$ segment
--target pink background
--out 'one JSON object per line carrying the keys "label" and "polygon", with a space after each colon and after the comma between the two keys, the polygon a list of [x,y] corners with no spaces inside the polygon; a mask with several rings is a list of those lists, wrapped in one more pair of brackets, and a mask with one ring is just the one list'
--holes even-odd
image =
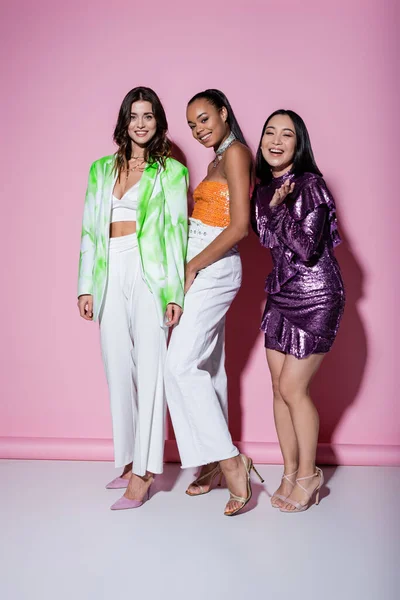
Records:
{"label": "pink background", "polygon": [[[398,287],[398,197],[399,83],[396,40],[400,20],[395,0],[320,2],[203,0],[200,4],[179,0],[149,3],[71,0],[65,3],[16,1],[3,5],[1,18],[2,68],[2,246],[1,344],[2,398],[0,409],[0,457],[87,458],[112,458],[112,444],[107,391],[101,363],[97,326],[79,319],[75,299],[81,219],[88,169],[93,160],[114,150],[111,138],[120,102],[127,91],[138,84],[152,86],[161,97],[168,115],[171,136],[186,157],[193,188],[202,177],[211,155],[192,139],[185,120],[186,101],[205,87],[218,87],[227,94],[252,148],[256,147],[266,115],[278,108],[291,108],[301,114],[308,125],[318,163],[337,201],[344,243],[337,252],[347,287],[347,310],[336,345],[318,375],[313,392],[321,413],[320,460],[351,464],[400,464],[399,399],[394,374],[398,357],[399,321],[396,306]],[[257,461],[280,462],[272,415],[270,383],[258,326],[264,300],[263,283],[271,262],[252,233],[242,245],[244,284],[228,318],[227,346],[232,435]],[[167,443],[167,459],[177,457],[173,442]]]}

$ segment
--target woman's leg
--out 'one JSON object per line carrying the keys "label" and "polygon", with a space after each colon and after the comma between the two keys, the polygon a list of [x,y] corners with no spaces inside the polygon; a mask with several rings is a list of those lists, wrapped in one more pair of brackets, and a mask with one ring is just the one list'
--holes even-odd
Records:
{"label": "woman's leg", "polygon": [[121,475],[121,478],[126,479],[130,479],[132,472],[133,464],[132,462],[125,466]]}
{"label": "woman's leg", "polygon": [[133,442],[134,438],[131,388],[132,372],[132,363],[131,358],[132,344],[129,329],[129,321],[121,285],[121,266],[120,253],[110,250],[109,272],[106,293],[102,310],[100,316],[100,337],[103,361],[109,390],[110,404],[112,420],[115,464],[116,468],[123,468],[123,474],[129,478],[133,459]]}
{"label": "woman's leg", "polygon": [[[309,387],[312,379],[318,370],[324,357],[324,354],[316,354],[303,359],[298,359],[290,355],[286,355],[279,383],[280,392],[286,404],[288,405],[298,444],[299,458],[299,466],[297,478],[307,477],[315,473],[315,464],[319,427],[319,420],[318,413],[311,399],[309,392]],[[307,497],[299,486],[295,486],[289,498],[295,502],[306,503]],[[316,477],[302,482],[303,486],[311,492],[316,486],[318,482]],[[288,503],[283,503],[283,508],[294,509],[292,505]]]}
{"label": "woman's leg", "polygon": [[133,465],[134,476],[130,473],[130,481],[125,496],[131,499],[142,500],[151,481],[153,473],[161,473],[163,469],[165,403],[163,381],[163,368],[166,352],[166,332],[159,324],[153,297],[141,275],[140,260],[135,235],[122,238],[113,238],[110,242],[110,257],[108,286],[100,326],[104,362],[109,386],[113,424],[116,466],[125,466],[123,474],[128,474],[128,465]]}
{"label": "woman's leg", "polygon": [[[225,354],[220,351],[221,345],[220,335],[224,333],[221,324],[240,286],[241,274],[240,260],[237,256],[237,273],[232,271],[232,263],[229,257],[201,271],[194,282],[185,299],[185,309],[180,322],[173,332],[168,351],[165,373],[166,395],[183,467],[210,465],[207,469],[211,469],[219,461],[229,489],[236,496],[247,497],[247,475],[238,451],[232,442],[226,419],[226,411],[220,399],[226,397],[218,383],[216,390],[212,375],[207,368],[210,364],[210,359],[219,356],[222,361]],[[227,510],[232,512],[242,504],[232,499],[227,506]],[[223,365],[214,363],[215,370],[222,383],[222,373]]]}
{"label": "woman's leg", "polygon": [[[204,368],[211,374],[213,386],[217,396],[226,421],[228,424],[228,408],[227,385],[227,379],[225,367],[225,316],[221,321],[217,333],[217,343],[211,356]],[[210,491],[210,486],[215,484],[219,479],[220,475],[215,475],[215,470],[219,462],[213,462],[202,466],[198,473],[197,477],[201,479],[199,483],[193,482],[187,490],[189,494],[196,495]]]}
{"label": "woman's leg", "polygon": [[134,378],[132,399],[135,436],[134,441],[134,449],[133,472],[127,489],[124,496],[132,500],[142,500],[153,480],[153,475],[162,473],[163,468],[165,413],[165,400],[163,376],[166,353],[166,330],[161,327],[159,323],[153,296],[143,278],[140,267],[133,287],[131,301],[131,321],[130,325],[133,344],[132,354]]}
{"label": "woman's leg", "polygon": [[[221,338],[224,334],[224,329],[220,325],[239,288],[240,278],[235,280],[232,274],[232,263],[228,257],[200,272],[186,296],[184,311],[180,323],[173,331],[168,350],[165,372],[165,385],[168,404],[182,462],[184,468],[201,466],[235,456],[239,453],[233,444],[228,428],[224,409],[220,401],[221,391],[215,389],[213,373],[209,369],[213,359],[223,360],[224,354],[221,350]],[[221,376],[224,365],[214,362],[213,371]]]}
{"label": "woman's leg", "polygon": [[[293,425],[290,411],[280,392],[280,379],[286,357],[286,355],[275,350],[266,349],[266,356],[271,376],[273,392],[273,405],[275,425],[282,454],[284,463],[284,472],[285,476],[292,475],[288,480],[283,478],[281,484],[275,493],[286,498],[291,493],[295,480],[295,474],[298,468],[298,444],[296,434]],[[273,496],[273,502],[278,505],[282,505],[282,500]]]}

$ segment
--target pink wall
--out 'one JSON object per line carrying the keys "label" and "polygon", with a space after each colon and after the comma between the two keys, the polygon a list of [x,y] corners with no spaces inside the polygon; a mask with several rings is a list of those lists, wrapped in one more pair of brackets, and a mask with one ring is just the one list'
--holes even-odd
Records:
{"label": "pink wall", "polygon": [[[74,0],[65,3],[14,1],[1,18],[2,68],[2,219],[3,293],[0,299],[2,320],[2,402],[0,408],[0,455],[6,457],[111,458],[108,398],[99,351],[97,327],[78,318],[75,296],[81,218],[88,167],[94,159],[113,151],[111,137],[119,105],[125,93],[135,85],[150,85],[161,95],[169,119],[171,136],[186,156],[193,187],[200,179],[211,156],[192,139],[185,121],[185,105],[190,96],[206,87],[219,87],[226,93],[251,144],[256,146],[265,117],[275,108],[289,107],[300,113],[308,124],[318,162],[337,200],[345,243],[338,251],[348,290],[348,307],[337,343],[319,374],[313,390],[322,415],[320,459],[345,463],[390,464],[400,463],[399,401],[394,374],[399,327],[395,304],[398,285],[398,257],[393,243],[398,230],[398,72],[395,60],[399,15],[394,0],[321,2],[204,0],[198,5],[180,0],[147,4]],[[244,285],[229,317],[227,340],[232,432],[258,460],[279,461],[271,409],[271,395],[259,323],[264,296],[262,283],[269,268],[269,259],[252,234],[243,244]],[[169,457],[174,456],[173,444],[168,444]]]}

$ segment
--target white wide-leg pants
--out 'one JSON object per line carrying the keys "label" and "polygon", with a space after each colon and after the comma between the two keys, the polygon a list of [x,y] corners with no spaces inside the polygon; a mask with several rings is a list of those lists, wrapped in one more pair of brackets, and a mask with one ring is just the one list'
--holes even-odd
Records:
{"label": "white wide-leg pants", "polygon": [[[233,249],[218,261],[199,272],[185,299],[184,311],[179,324],[174,328],[169,345],[165,369],[165,386],[168,405],[176,437],[183,468],[196,467],[236,456],[239,452],[232,442],[227,423],[227,381],[225,369],[224,335],[225,331],[225,316],[241,285],[242,271],[240,256],[237,249]],[[205,225],[200,221],[191,219],[189,232],[188,261],[198,254],[219,235],[222,229]]]}
{"label": "white wide-leg pants", "polygon": [[115,461],[115,467],[122,467],[133,462],[133,473],[142,476],[147,472],[161,473],[163,469],[165,402],[163,374],[166,352],[166,331],[160,326],[153,297],[142,276],[141,266],[136,234],[110,239],[108,282],[103,306],[100,316],[100,330],[102,354],[109,388],[113,430]]}

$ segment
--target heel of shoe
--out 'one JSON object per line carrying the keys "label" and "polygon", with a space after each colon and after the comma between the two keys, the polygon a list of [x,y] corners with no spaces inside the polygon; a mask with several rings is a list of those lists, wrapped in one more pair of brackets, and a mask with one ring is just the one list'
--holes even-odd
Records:
{"label": "heel of shoe", "polygon": [[251,469],[255,472],[259,479],[261,483],[265,483],[263,482],[265,481],[255,467],[253,463]]}
{"label": "heel of shoe", "polygon": [[319,483],[316,492],[316,500],[315,504],[317,505],[319,504],[320,496],[320,491],[324,483],[324,477],[322,469],[321,469],[318,467],[316,467],[316,472],[319,477]]}

